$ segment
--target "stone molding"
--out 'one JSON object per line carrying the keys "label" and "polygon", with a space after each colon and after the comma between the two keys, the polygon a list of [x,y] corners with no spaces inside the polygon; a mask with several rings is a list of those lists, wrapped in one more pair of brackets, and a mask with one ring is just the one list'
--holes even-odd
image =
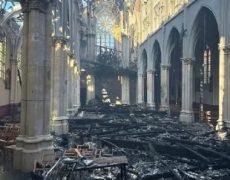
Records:
{"label": "stone molding", "polygon": [[146,73],[150,74],[154,74],[155,72],[155,70],[151,69],[146,71],[148,72]]}
{"label": "stone molding", "polygon": [[169,70],[171,66],[168,64],[162,64],[161,67],[163,70]]}
{"label": "stone molding", "polygon": [[144,74],[142,73],[138,73],[138,77],[144,77]]}
{"label": "stone molding", "polygon": [[48,8],[48,6],[50,2],[50,0],[21,0],[20,2],[22,7],[22,11],[23,13],[27,13],[33,10],[37,10],[43,13],[46,13]]}
{"label": "stone molding", "polygon": [[54,36],[52,37],[53,41],[53,45],[59,44],[63,45],[62,46],[67,44],[67,38],[66,38],[63,36]]}
{"label": "stone molding", "polygon": [[75,54],[71,53],[68,54],[69,58],[74,59],[76,62],[76,58]]}
{"label": "stone molding", "polygon": [[185,58],[181,58],[181,60],[184,64],[188,65],[192,65],[194,62],[194,58],[184,57]]}
{"label": "stone molding", "polygon": [[228,54],[230,51],[230,44],[228,45],[223,45],[219,44],[219,50],[223,50],[224,52]]}

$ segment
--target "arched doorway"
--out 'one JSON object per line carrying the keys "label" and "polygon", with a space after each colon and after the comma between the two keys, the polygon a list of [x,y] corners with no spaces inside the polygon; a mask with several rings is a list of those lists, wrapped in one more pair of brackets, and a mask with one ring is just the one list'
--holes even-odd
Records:
{"label": "arched doorway", "polygon": [[154,93],[155,109],[158,110],[159,110],[161,102],[161,51],[160,46],[158,41],[155,41],[153,48],[154,61],[153,62],[155,63],[155,67],[154,82]]}
{"label": "arched doorway", "polygon": [[195,57],[194,70],[194,82],[195,86],[194,91],[194,101],[193,106],[195,114],[195,119],[203,121],[204,120],[209,121],[215,124],[218,117],[219,109],[218,104],[219,104],[218,100],[219,94],[219,52],[218,48],[219,40],[219,35],[218,26],[215,17],[211,11],[207,8],[203,7],[198,14],[195,22],[194,35],[195,33],[194,40],[194,53]]}
{"label": "arched doorway", "polygon": [[169,77],[169,97],[170,111],[172,115],[179,115],[179,114],[181,110],[182,90],[182,68],[181,57],[182,51],[181,46],[180,35],[177,29],[175,28],[173,28],[170,34],[169,39],[169,57],[171,68],[170,66]]}
{"label": "arched doorway", "polygon": [[147,104],[147,53],[145,49],[142,54],[142,63],[143,79],[143,99],[145,104]]}

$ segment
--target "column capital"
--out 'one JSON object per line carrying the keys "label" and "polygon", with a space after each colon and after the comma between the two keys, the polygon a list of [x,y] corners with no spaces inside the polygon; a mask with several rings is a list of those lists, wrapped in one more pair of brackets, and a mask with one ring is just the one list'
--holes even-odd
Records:
{"label": "column capital", "polygon": [[76,55],[73,53],[69,53],[68,55],[70,59],[72,59],[76,60]]}
{"label": "column capital", "polygon": [[138,77],[143,77],[145,75],[142,73],[138,73]]}
{"label": "column capital", "polygon": [[22,8],[22,12],[27,13],[25,12],[30,12],[32,10],[37,10],[43,13],[47,13],[46,12],[48,8],[48,4],[52,1],[50,0],[22,0],[20,1]]}
{"label": "column capital", "polygon": [[155,70],[151,69],[150,69],[146,71],[148,72],[146,73],[150,74],[154,74]]}
{"label": "column capital", "polygon": [[65,45],[67,42],[67,38],[63,36],[54,36],[52,37],[53,43],[53,45],[58,44]]}
{"label": "column capital", "polygon": [[171,66],[172,65],[166,64],[162,64],[161,67],[163,70],[169,70]]}
{"label": "column capital", "polygon": [[225,45],[219,44],[219,50],[223,50],[224,52],[229,53],[230,51],[230,43],[229,45]]}
{"label": "column capital", "polygon": [[194,58],[187,57],[183,57],[182,59],[181,57],[181,61],[187,65],[192,65],[195,60],[194,59]]}

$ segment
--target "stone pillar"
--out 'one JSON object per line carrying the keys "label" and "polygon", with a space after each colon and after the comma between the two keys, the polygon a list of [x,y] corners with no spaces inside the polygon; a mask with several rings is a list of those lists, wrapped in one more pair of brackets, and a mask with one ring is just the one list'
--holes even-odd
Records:
{"label": "stone pillar", "polygon": [[87,102],[88,102],[93,99],[95,99],[95,79],[93,75],[87,75],[86,79],[87,83],[86,82],[87,86]]}
{"label": "stone pillar", "polygon": [[152,70],[148,70],[147,75],[147,105],[148,109],[153,110],[155,110],[154,97],[154,71]]}
{"label": "stone pillar", "polygon": [[75,60],[74,56],[72,54],[68,56],[68,60],[67,73],[67,113],[69,115],[67,116],[72,115],[74,101],[73,96],[74,92],[73,81],[73,75]]}
{"label": "stone pillar", "polygon": [[170,110],[169,105],[169,71],[170,65],[161,65],[161,102],[160,111],[168,111]]}
{"label": "stone pillar", "polygon": [[182,109],[180,115],[180,121],[186,123],[190,123],[194,122],[193,105],[193,61],[195,61],[191,58],[182,58]]}
{"label": "stone pillar", "polygon": [[[50,2],[46,0],[29,0],[31,1],[22,0],[21,3],[24,20],[23,21],[23,26],[22,71],[22,105],[20,130],[20,134],[16,141],[16,146],[14,154],[14,168],[24,171],[32,171],[35,160],[40,161],[43,159],[44,155],[50,154],[51,156],[46,156],[47,158],[54,155],[52,141],[52,137],[49,133],[50,97],[50,59],[52,42],[51,37],[51,13]],[[49,160],[45,158],[44,160]]]}
{"label": "stone pillar", "polygon": [[[128,35],[124,34],[122,34],[122,64],[123,68],[129,68],[130,56],[130,37]],[[129,75],[124,75],[122,76],[121,89],[121,95],[122,103],[125,104],[130,104],[130,86]]]}
{"label": "stone pillar", "polygon": [[219,48],[219,114],[218,123],[216,129],[219,130],[223,129],[223,127],[228,126],[226,127],[230,128],[230,122],[229,117],[230,119],[230,114],[228,106],[230,103],[230,97],[229,99],[230,90],[229,77],[230,73],[229,69],[230,65],[230,46],[227,46],[220,43]]}
{"label": "stone pillar", "polygon": [[73,108],[74,112],[77,112],[81,104],[80,101],[80,65],[76,63],[76,62],[75,60],[75,65],[73,71],[73,89],[74,87],[73,96]]}
{"label": "stone pillar", "polygon": [[13,118],[15,114],[17,109],[16,108],[16,93],[17,77],[17,60],[16,58],[14,59],[10,59],[11,70],[11,74],[10,79],[11,77],[10,84],[10,111]]}
{"label": "stone pillar", "polygon": [[137,90],[137,103],[139,104],[143,104],[144,102],[144,83],[143,74],[138,74]]}
{"label": "stone pillar", "polygon": [[68,123],[66,114],[67,106],[67,55],[64,49],[66,45],[66,39],[63,37],[53,37],[53,54],[51,68],[51,131],[53,131],[58,135],[67,133],[68,131]]}
{"label": "stone pillar", "polygon": [[94,33],[88,33],[87,36],[87,59],[90,61],[95,61],[96,59],[95,54],[96,56],[95,51],[95,47],[96,41],[95,43],[96,39],[95,40],[96,36]]}
{"label": "stone pillar", "polygon": [[130,90],[129,92],[130,88],[130,84],[129,77],[125,76],[122,76],[122,83],[121,81],[122,85],[121,83],[122,92],[121,90],[122,94],[121,92],[122,98],[121,98],[122,100],[122,104],[128,104],[129,106],[130,102]]}

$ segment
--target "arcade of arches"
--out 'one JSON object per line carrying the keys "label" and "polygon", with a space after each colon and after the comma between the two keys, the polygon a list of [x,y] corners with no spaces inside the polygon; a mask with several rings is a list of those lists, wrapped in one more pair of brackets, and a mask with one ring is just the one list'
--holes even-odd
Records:
{"label": "arcade of arches", "polygon": [[121,0],[1,0],[0,6],[0,118],[9,117],[14,121],[20,120],[20,134],[16,140],[14,164],[16,169],[20,169],[26,171],[30,170],[35,159],[41,159],[42,154],[52,152],[53,150],[51,131],[61,134],[68,132],[68,118],[74,115],[78,109],[101,99],[114,105],[118,98],[121,104],[130,105],[139,105],[150,111],[165,111],[170,115],[177,118],[182,122],[188,124],[200,121],[205,121],[209,116],[217,130],[222,130],[230,127],[230,24],[230,0],[224,0]]}

